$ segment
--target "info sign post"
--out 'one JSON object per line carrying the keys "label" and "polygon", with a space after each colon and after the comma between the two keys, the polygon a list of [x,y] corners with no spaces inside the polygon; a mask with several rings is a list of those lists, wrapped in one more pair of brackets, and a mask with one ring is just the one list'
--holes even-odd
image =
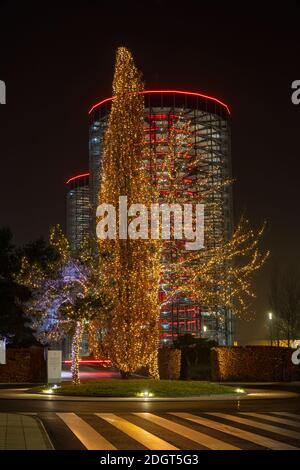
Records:
{"label": "info sign post", "polygon": [[48,350],[47,359],[47,382],[48,384],[59,383],[61,382],[62,362],[62,351],[60,350]]}
{"label": "info sign post", "polygon": [[0,340],[0,364],[6,364],[6,341],[4,340]]}

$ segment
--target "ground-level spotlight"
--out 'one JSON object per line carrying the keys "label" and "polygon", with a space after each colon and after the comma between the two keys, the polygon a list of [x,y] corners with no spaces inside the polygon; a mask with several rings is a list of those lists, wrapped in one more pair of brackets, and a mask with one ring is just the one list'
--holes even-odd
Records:
{"label": "ground-level spotlight", "polygon": [[147,390],[145,390],[139,393],[137,393],[137,396],[146,398],[153,397],[153,393],[152,393]]}
{"label": "ground-level spotlight", "polygon": [[52,388],[52,390],[55,390],[61,388],[59,385],[55,384],[54,384]]}
{"label": "ground-level spotlight", "polygon": [[60,388],[61,388],[61,386],[56,384],[53,385],[53,386],[43,390],[43,393],[47,394],[51,394],[56,390]]}

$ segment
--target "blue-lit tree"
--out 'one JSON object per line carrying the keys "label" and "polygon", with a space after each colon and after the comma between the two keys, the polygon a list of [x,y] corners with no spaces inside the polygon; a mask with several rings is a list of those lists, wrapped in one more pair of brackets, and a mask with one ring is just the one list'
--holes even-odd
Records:
{"label": "blue-lit tree", "polygon": [[40,342],[47,344],[61,340],[67,335],[72,335],[72,363],[71,367],[73,384],[80,384],[79,367],[80,342],[85,325],[96,320],[104,325],[108,313],[111,307],[111,302],[106,289],[99,276],[99,268],[100,258],[92,256],[89,244],[86,240],[76,255],[71,253],[68,241],[60,227],[56,226],[50,232],[50,243],[56,254],[53,261],[45,268],[36,263],[30,264],[27,258],[23,257],[21,269],[16,280],[30,289],[32,298],[24,305],[26,314],[31,319],[31,326]]}

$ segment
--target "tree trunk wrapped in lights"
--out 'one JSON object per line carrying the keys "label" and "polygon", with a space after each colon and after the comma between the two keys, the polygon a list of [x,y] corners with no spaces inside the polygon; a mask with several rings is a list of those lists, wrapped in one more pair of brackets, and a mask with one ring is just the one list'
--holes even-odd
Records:
{"label": "tree trunk wrapped in lights", "polygon": [[[106,342],[107,351],[112,362],[119,368],[123,375],[129,374],[148,364],[153,377],[158,377],[157,358],[157,351],[159,339],[158,321],[159,317],[158,300],[158,292],[160,269],[159,241],[148,239],[119,239],[119,221],[117,221],[116,240],[99,240],[99,249],[112,253],[106,264],[105,275],[117,304],[112,312]],[[143,85],[130,52],[122,47],[117,50],[115,71],[113,83],[113,94],[114,98],[105,136],[101,187],[98,202],[112,204],[115,208],[119,208],[119,196],[127,196],[127,205],[140,203],[150,209],[150,204],[157,201],[156,193],[152,190],[145,171],[143,160],[143,120],[144,110]],[[131,220],[129,216],[126,230]],[[140,231],[137,225],[136,232]]]}
{"label": "tree trunk wrapped in lights", "polygon": [[79,384],[80,382],[79,368],[80,346],[83,331],[84,323],[85,322],[79,320],[76,322],[75,331],[72,341],[72,361],[71,366],[72,380],[75,385]]}

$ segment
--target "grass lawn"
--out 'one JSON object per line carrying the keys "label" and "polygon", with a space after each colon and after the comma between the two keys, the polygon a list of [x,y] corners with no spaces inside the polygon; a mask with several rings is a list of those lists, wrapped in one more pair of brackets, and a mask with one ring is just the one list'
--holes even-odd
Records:
{"label": "grass lawn", "polygon": [[[140,396],[161,397],[188,397],[215,394],[220,394],[235,393],[235,389],[229,386],[205,381],[194,381],[146,380],[140,379],[136,380],[132,379],[125,380],[117,379],[107,379],[100,381],[83,383],[77,386],[70,384],[62,384],[60,388],[53,390],[52,393],[61,395],[82,396],[117,397],[136,397]],[[41,387],[30,389],[29,392],[45,392],[50,389],[47,386]]]}

